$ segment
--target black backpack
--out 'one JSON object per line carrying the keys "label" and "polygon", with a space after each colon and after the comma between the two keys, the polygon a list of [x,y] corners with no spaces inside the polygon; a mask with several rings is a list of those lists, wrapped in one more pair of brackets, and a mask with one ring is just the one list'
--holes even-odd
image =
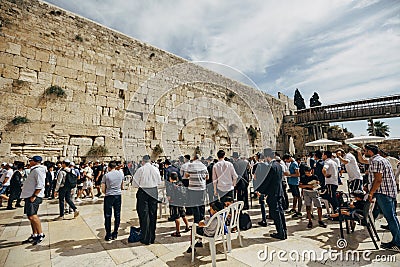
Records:
{"label": "black backpack", "polygon": [[75,188],[77,184],[77,176],[71,169],[69,172],[65,171],[66,173],[65,182],[65,186],[68,186],[70,188]]}
{"label": "black backpack", "polygon": [[242,230],[247,230],[251,228],[252,227],[252,223],[249,214],[245,213],[240,213],[239,218],[239,228]]}

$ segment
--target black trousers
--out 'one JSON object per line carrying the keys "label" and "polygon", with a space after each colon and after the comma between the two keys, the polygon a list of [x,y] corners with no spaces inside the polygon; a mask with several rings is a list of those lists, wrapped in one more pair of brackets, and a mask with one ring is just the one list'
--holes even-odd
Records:
{"label": "black trousers", "polygon": [[188,193],[188,205],[190,208],[192,212],[194,218],[194,222],[197,223],[204,219],[205,213],[204,197],[205,191],[201,190],[190,190],[189,188]]}
{"label": "black trousers", "polygon": [[71,199],[71,188],[64,186],[65,187],[61,187],[58,192],[59,196],[59,204],[60,216],[63,217],[64,215],[64,201],[66,201],[70,208],[71,208],[75,211],[77,209],[72,200]]}
{"label": "black trousers", "polygon": [[286,223],[284,215],[284,213],[282,205],[283,197],[281,196],[276,196],[268,195],[267,199],[267,203],[269,207],[269,211],[270,215],[274,221],[275,226],[278,234],[281,237],[285,238],[287,234],[286,232],[287,230]]}
{"label": "black trousers", "polygon": [[157,203],[158,199],[154,196],[158,196],[157,188],[146,188],[145,190],[140,187],[136,195],[137,199],[137,203],[136,207],[138,214],[140,224],[141,234],[141,238],[140,243],[147,244],[154,243],[155,239],[155,235],[157,216]]}
{"label": "black trousers", "polygon": [[106,235],[110,235],[111,233],[111,220],[113,209],[114,211],[114,233],[117,234],[120,223],[121,208],[122,200],[121,195],[110,195],[104,197],[104,201],[103,205],[104,213],[105,225]]}
{"label": "black trousers", "polygon": [[247,185],[245,186],[239,186],[237,189],[237,200],[239,201],[243,201],[244,203],[244,209],[248,209],[249,208],[248,201],[248,189]]}
{"label": "black trousers", "polygon": [[15,200],[17,200],[16,205],[19,206],[21,202],[20,193],[21,195],[22,189],[20,188],[10,188],[10,194],[9,196],[8,203],[7,207],[10,208],[12,207],[12,202]]}
{"label": "black trousers", "polygon": [[337,185],[330,184],[326,184],[327,194],[326,192],[326,197],[325,197],[332,206],[332,207],[335,213],[336,212],[339,206],[339,202],[336,196],[336,192],[338,187]]}
{"label": "black trousers", "polygon": [[283,201],[282,206],[283,204],[283,209],[286,210],[289,208],[289,198],[287,192],[287,184],[286,182],[282,182],[283,194]]}

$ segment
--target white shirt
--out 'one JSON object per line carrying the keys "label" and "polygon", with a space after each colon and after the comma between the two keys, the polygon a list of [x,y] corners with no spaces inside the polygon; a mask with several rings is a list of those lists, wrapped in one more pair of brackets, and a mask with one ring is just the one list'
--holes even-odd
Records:
{"label": "white shirt", "polygon": [[161,176],[158,168],[154,166],[150,163],[148,162],[137,170],[134,175],[133,178],[133,183],[132,183],[134,187],[147,188],[153,188],[158,186],[162,184]]}
{"label": "white shirt", "polygon": [[41,189],[41,190],[37,196],[42,198],[44,197],[45,185],[46,172],[47,170],[45,166],[41,165],[36,165],[29,170],[31,170],[25,182],[24,183],[20,197],[24,199],[24,198],[28,198],[32,196],[35,191],[36,190]]}
{"label": "white shirt", "polygon": [[281,159],[280,164],[282,168],[282,181],[287,183],[287,178],[285,174],[284,173],[289,171],[287,166],[283,160],[282,161]]}
{"label": "white shirt", "polygon": [[14,172],[13,169],[9,168],[11,169],[5,171],[1,177],[0,182],[3,183],[6,177],[7,178],[8,178],[7,182],[4,184],[2,185],[4,186],[8,186],[10,185],[10,181],[12,176]]}
{"label": "white shirt", "polygon": [[349,153],[347,153],[344,157],[345,160],[349,162],[346,165],[345,163],[346,170],[348,174],[349,178],[349,181],[352,181],[358,179],[362,180],[362,176],[359,169],[356,159],[353,154]]}
{"label": "white shirt", "polygon": [[217,183],[217,189],[221,191],[226,192],[230,191],[234,189],[235,183],[238,177],[232,163],[224,160],[219,160],[218,162],[214,164],[213,169],[213,176],[212,178],[214,183]]}
{"label": "white shirt", "polygon": [[325,177],[325,183],[328,184],[337,185],[338,187],[338,167],[336,162],[330,158],[329,158],[324,161],[324,168],[326,171],[327,175],[331,175],[331,177],[329,178]]}
{"label": "white shirt", "polygon": [[189,161],[185,163],[181,166],[180,171],[180,173],[183,179],[190,179],[186,177],[185,178],[185,174],[187,171],[190,163]]}

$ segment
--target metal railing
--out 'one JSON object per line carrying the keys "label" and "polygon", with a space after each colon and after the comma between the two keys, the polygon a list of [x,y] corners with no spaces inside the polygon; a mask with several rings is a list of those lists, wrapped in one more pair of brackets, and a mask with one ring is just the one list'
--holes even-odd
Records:
{"label": "metal railing", "polygon": [[384,97],[350,102],[331,105],[314,107],[297,111],[296,120],[296,124],[303,125],[308,125],[317,123],[330,122],[349,121],[367,119],[369,119],[396,117],[400,116],[400,95],[393,95]]}

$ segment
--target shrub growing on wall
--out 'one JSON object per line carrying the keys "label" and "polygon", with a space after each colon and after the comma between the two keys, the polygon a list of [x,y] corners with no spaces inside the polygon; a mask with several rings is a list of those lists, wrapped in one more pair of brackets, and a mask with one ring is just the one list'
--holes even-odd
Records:
{"label": "shrub growing on wall", "polygon": [[50,87],[46,89],[45,94],[46,95],[53,95],[58,97],[62,97],[66,96],[65,90],[61,88],[62,87],[55,85],[54,85],[50,86]]}
{"label": "shrub growing on wall", "polygon": [[108,154],[108,150],[105,146],[101,146],[102,145],[98,146],[92,146],[87,153],[87,156],[98,157],[102,157]]}
{"label": "shrub growing on wall", "polygon": [[11,122],[13,125],[16,125],[28,123],[30,122],[30,120],[23,116],[19,116],[15,117]]}

